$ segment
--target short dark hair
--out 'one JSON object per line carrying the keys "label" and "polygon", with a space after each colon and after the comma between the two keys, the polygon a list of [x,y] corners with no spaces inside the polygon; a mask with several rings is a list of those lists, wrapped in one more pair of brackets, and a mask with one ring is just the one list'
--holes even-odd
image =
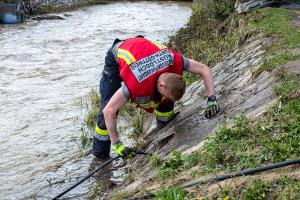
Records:
{"label": "short dark hair", "polygon": [[185,92],[186,85],[183,79],[183,77],[177,74],[173,73],[169,73],[165,80],[166,87],[170,92],[170,96],[171,94],[175,101],[181,99]]}

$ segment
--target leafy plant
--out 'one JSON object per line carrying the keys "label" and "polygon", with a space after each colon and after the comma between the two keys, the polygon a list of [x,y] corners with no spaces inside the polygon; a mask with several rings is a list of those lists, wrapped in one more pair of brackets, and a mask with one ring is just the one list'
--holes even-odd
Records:
{"label": "leafy plant", "polygon": [[167,179],[171,177],[171,175],[174,175],[181,171],[183,169],[185,158],[180,152],[174,151],[173,151],[171,159],[168,160],[163,162],[159,167],[158,165],[158,170],[159,176],[163,179]]}
{"label": "leafy plant", "polygon": [[184,200],[185,194],[183,187],[174,187],[176,188],[164,189],[155,194],[155,199],[162,200]]}

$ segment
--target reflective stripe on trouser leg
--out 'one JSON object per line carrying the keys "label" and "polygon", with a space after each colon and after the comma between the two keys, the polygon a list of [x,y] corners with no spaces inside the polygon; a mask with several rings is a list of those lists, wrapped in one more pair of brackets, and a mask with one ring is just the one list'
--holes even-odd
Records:
{"label": "reflective stripe on trouser leg", "polygon": [[168,121],[172,118],[174,114],[174,110],[167,112],[161,112],[157,110],[155,110],[155,113],[157,120],[164,122],[167,122]]}
{"label": "reflective stripe on trouser leg", "polygon": [[108,132],[108,130],[99,128],[97,124],[95,129],[96,131],[97,132],[93,135],[99,140],[104,141],[110,140]]}

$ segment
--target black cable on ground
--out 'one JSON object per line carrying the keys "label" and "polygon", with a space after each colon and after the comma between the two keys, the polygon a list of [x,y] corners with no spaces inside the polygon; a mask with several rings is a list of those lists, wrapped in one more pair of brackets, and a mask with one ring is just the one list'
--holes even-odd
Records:
{"label": "black cable on ground", "polygon": [[[57,200],[65,194],[79,185],[92,176],[96,173],[101,169],[106,166],[113,161],[119,158],[120,158],[120,156],[116,156],[116,157],[110,159],[105,162],[97,168],[90,173],[85,177],[79,181],[78,182],[67,189],[52,199],[53,200]],[[151,154],[141,151],[136,151],[136,154],[145,155],[151,155]]]}
{"label": "black cable on ground", "polygon": [[83,178],[75,184],[70,187],[52,199],[53,200],[57,200],[65,194],[79,185],[92,176],[101,169],[109,164],[113,161],[121,157],[119,156],[115,156],[117,157],[114,157],[108,160],[101,165],[90,173],[85,177]]}
{"label": "black cable on ground", "polygon": [[[248,169],[238,172],[215,177],[202,180],[196,180],[182,185],[185,189],[188,188],[192,187],[196,185],[202,184],[210,182],[216,182],[221,181],[232,178],[241,176],[245,176],[273,169],[283,167],[300,163],[300,158],[298,158],[296,159],[290,160],[282,162],[275,163],[268,165],[260,167]],[[155,197],[155,193],[151,193],[144,195],[145,196],[130,198],[126,200],[133,200],[148,199],[154,197]]]}

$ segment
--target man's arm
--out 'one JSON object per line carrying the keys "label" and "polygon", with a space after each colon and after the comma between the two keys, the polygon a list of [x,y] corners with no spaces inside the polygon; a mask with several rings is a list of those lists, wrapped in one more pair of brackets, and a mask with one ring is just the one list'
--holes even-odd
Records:
{"label": "man's arm", "polygon": [[187,71],[201,75],[204,81],[205,86],[207,93],[208,99],[207,103],[208,105],[204,113],[205,117],[207,118],[211,118],[215,116],[220,110],[219,107],[218,102],[214,94],[214,90],[213,75],[211,70],[205,65],[194,60],[190,59],[189,60],[190,63],[188,68]]}
{"label": "man's arm", "polygon": [[207,95],[208,97],[214,95],[214,90],[213,75],[211,69],[205,65],[196,61],[192,59],[188,59],[190,63],[189,68],[188,67],[187,71],[197,74],[201,75],[203,79],[207,93]]}
{"label": "man's arm", "polygon": [[121,89],[120,87],[112,97],[103,110],[103,114],[105,119],[105,123],[112,143],[113,144],[119,141],[119,139],[117,131],[117,113],[119,110],[128,100],[123,94]]}

